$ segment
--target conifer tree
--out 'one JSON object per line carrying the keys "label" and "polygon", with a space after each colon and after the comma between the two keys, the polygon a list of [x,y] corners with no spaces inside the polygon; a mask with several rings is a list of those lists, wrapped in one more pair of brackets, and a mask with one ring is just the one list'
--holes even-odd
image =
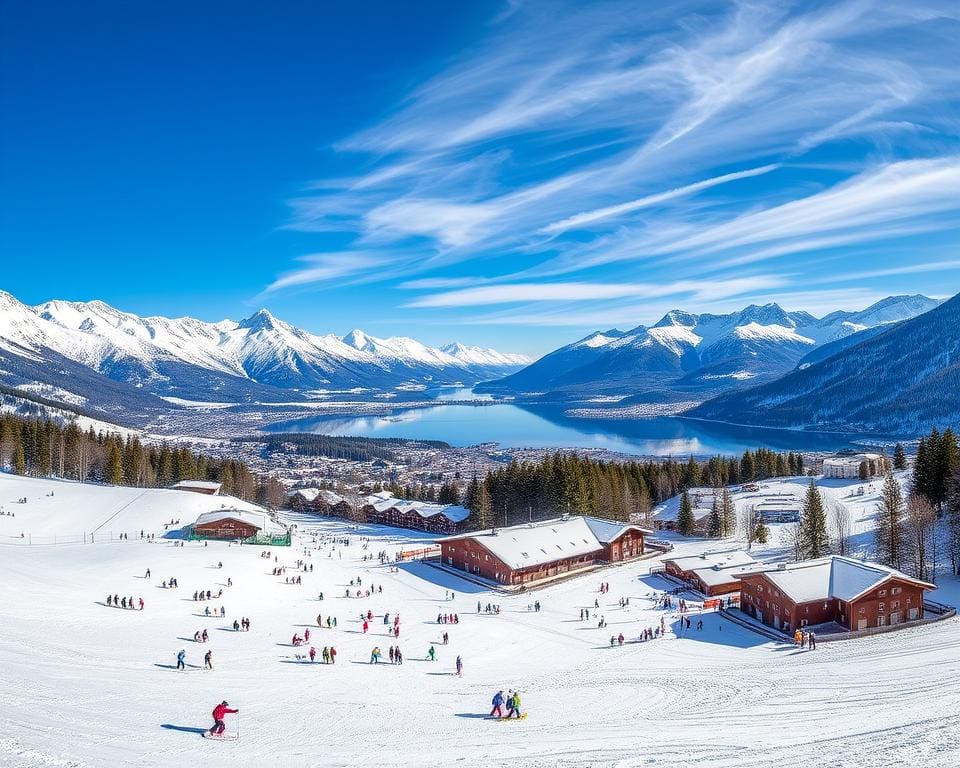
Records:
{"label": "conifer tree", "polygon": [[493,512],[491,499],[486,482],[480,482],[474,501],[474,506],[471,510],[471,517],[475,528],[479,530],[487,529],[493,527]]}
{"label": "conifer tree", "polygon": [[725,537],[729,537],[734,535],[736,531],[736,508],[728,488],[724,486],[720,493],[721,536]]}
{"label": "conifer tree", "polygon": [[906,456],[904,446],[898,442],[895,446],[893,464],[895,470],[902,470],[906,468]]}
{"label": "conifer tree", "polygon": [[121,485],[123,482],[123,466],[121,453],[117,440],[111,439],[107,447],[107,461],[105,475],[106,482],[112,485]]}
{"label": "conifer tree", "polygon": [[754,541],[761,544],[766,544],[769,539],[769,531],[762,518],[757,520],[756,526],[753,537]]}
{"label": "conifer tree", "polygon": [[688,493],[684,491],[681,497],[679,510],[676,523],[678,532],[684,536],[689,536],[693,533],[695,525],[690,497]]}
{"label": "conifer tree", "polygon": [[827,553],[828,539],[826,514],[821,493],[812,479],[807,490],[800,523],[801,549],[804,558],[817,558]]}
{"label": "conifer tree", "polygon": [[720,510],[720,503],[719,498],[715,495],[713,504],[712,504],[708,527],[708,536],[713,537],[720,537],[722,534],[722,526]]}
{"label": "conifer tree", "polygon": [[903,521],[905,510],[900,485],[890,472],[885,479],[882,490],[882,498],[878,506],[877,526],[875,532],[875,543],[878,562],[901,570],[903,563]]}
{"label": "conifer tree", "polygon": [[26,462],[23,442],[20,435],[17,435],[13,453],[13,466],[14,472],[18,475],[25,475],[26,471]]}

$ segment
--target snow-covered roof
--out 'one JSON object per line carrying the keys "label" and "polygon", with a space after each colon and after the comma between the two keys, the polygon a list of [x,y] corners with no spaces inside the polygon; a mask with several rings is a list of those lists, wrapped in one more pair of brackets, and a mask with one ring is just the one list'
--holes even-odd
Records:
{"label": "snow-covered roof", "polygon": [[562,559],[594,553],[603,548],[583,516],[572,516],[566,519],[561,518],[498,529],[493,529],[444,538],[439,541],[450,541],[469,538],[477,541],[510,568],[517,569],[540,565]]}
{"label": "snow-covered roof", "polygon": [[301,488],[289,492],[289,497],[292,498],[298,496],[308,502],[315,500],[320,493],[320,489],[314,488]]}
{"label": "snow-covered roof", "polygon": [[721,568],[726,568],[734,566],[746,566],[756,563],[755,559],[744,550],[728,550],[719,552],[704,553],[697,555],[666,559],[664,563],[670,563],[682,571],[699,571],[704,569]]}
{"label": "snow-covered roof", "polygon": [[440,514],[444,516],[452,522],[461,522],[469,517],[470,511],[461,505],[447,505],[428,502],[403,500],[392,497],[388,492],[380,492],[365,497],[364,503],[372,507],[378,512],[383,512],[393,507],[402,513],[412,512],[425,519]]}
{"label": "snow-covered roof", "polygon": [[272,532],[280,532],[284,530],[282,526],[275,522],[266,514],[254,511],[235,509],[219,509],[200,514],[194,523],[194,526],[209,524],[229,519],[240,521],[255,526],[260,530]]}
{"label": "snow-covered roof", "polygon": [[588,516],[584,516],[584,520],[599,542],[603,544],[607,544],[618,538],[627,530],[634,530],[639,531],[645,534],[653,534],[651,530],[633,524],[611,521]]}
{"label": "snow-covered roof", "polygon": [[515,526],[481,531],[447,537],[440,540],[444,542],[470,538],[477,541],[508,566],[515,569],[540,565],[562,559],[590,554],[598,551],[629,529],[651,534],[651,531],[635,525],[615,522],[584,516],[571,516]]}
{"label": "snow-covered roof", "polygon": [[693,572],[705,586],[715,586],[737,581],[743,573],[751,572],[757,569],[767,567],[763,564],[756,563],[752,565],[715,565],[708,567],[694,569]]}
{"label": "snow-covered roof", "polygon": [[184,480],[176,483],[171,487],[174,489],[183,489],[204,490],[214,492],[220,491],[221,483],[212,481]]}
{"label": "snow-covered roof", "polygon": [[844,601],[852,601],[892,577],[923,585],[929,589],[935,589],[935,585],[915,579],[898,570],[878,563],[863,561],[841,556],[834,555],[818,559],[778,565],[762,570],[768,579],[796,604],[832,598]]}

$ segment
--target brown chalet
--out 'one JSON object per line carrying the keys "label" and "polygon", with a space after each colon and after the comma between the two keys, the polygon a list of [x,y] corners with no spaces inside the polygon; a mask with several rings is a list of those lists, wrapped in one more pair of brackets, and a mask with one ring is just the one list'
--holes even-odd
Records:
{"label": "brown chalet", "polygon": [[222,509],[201,514],[192,526],[194,533],[208,537],[228,540],[249,538],[256,535],[268,525],[264,515],[246,510],[228,509]]}
{"label": "brown chalet", "polygon": [[604,563],[624,561],[644,555],[644,538],[652,532],[634,525],[581,516],[562,518],[447,537],[439,540],[443,564],[501,584],[514,585],[529,584]]}
{"label": "brown chalet", "polygon": [[840,556],[830,556],[819,559],[776,565],[763,569],[753,568],[740,574],[741,586],[740,609],[761,622],[789,634],[799,627],[834,622],[852,631],[895,625],[924,618],[924,591],[937,588],[932,584],[915,579],[895,569],[876,563]]}

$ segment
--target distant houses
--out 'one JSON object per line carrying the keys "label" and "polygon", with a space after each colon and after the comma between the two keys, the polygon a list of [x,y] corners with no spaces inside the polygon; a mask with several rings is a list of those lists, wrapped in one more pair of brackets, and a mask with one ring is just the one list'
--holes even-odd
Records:
{"label": "distant houses", "polygon": [[342,518],[351,518],[352,505],[343,497],[329,490],[313,488],[302,488],[292,491],[288,494],[291,508],[301,512],[308,512]]}
{"label": "distant houses", "polygon": [[876,563],[834,555],[813,560],[748,568],[741,572],[740,610],[762,623],[789,634],[798,628],[832,622],[844,629],[854,631],[893,626],[924,618],[924,592],[937,588],[933,584],[913,578],[895,569]]}
{"label": "distant houses", "polygon": [[653,532],[638,526],[583,516],[571,516],[549,520],[446,537],[439,540],[442,564],[503,585],[531,585],[602,564],[635,559],[646,553],[645,538]]}
{"label": "distant houses", "polygon": [[459,505],[447,505],[435,503],[397,499],[387,492],[377,492],[364,498],[361,510],[367,522],[444,534],[456,534],[471,512],[466,507]]}
{"label": "distant houses", "polygon": [[753,506],[756,519],[765,523],[791,523],[800,521],[802,512],[802,504],[799,498],[793,494],[763,495]]}

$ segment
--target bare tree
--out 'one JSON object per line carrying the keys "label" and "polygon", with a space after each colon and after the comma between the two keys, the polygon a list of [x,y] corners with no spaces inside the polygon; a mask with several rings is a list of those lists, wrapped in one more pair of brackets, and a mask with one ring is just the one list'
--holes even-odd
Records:
{"label": "bare tree", "polygon": [[936,511],[932,504],[924,497],[918,494],[913,494],[908,498],[904,525],[905,531],[906,559],[910,564],[913,575],[922,580],[931,581],[935,578],[936,536]]}
{"label": "bare tree", "polygon": [[799,523],[796,523],[786,526],[782,530],[782,542],[793,550],[794,560],[802,560],[805,548],[805,541],[802,529]]}
{"label": "bare tree", "polygon": [[757,523],[757,516],[755,506],[751,504],[745,508],[740,517],[740,526],[748,545],[748,550],[752,548],[752,545],[756,539]]}
{"label": "bare tree", "polygon": [[829,509],[830,532],[833,552],[840,555],[849,555],[850,547],[851,519],[849,510],[845,504],[834,498],[828,501]]}

